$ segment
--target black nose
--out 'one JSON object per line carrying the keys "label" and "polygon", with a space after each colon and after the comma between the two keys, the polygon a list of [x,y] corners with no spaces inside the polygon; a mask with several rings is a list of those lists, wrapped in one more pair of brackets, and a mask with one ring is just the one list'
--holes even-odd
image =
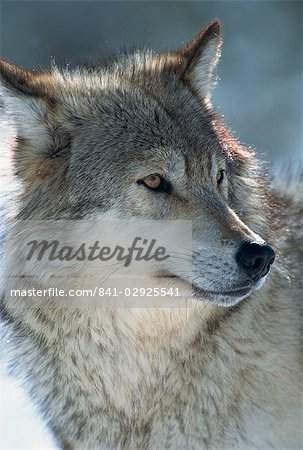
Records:
{"label": "black nose", "polygon": [[260,278],[265,276],[269,272],[271,264],[273,264],[275,257],[275,253],[271,246],[256,243],[244,242],[240,247],[236,255],[236,260],[240,267],[244,269],[256,280]]}

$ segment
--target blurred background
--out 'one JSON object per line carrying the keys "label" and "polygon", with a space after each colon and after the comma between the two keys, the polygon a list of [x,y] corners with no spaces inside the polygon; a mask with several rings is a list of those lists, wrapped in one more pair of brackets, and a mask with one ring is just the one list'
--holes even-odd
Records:
{"label": "blurred background", "polygon": [[[299,1],[88,1],[26,1],[2,0],[0,6],[0,56],[27,68],[48,69],[53,59],[58,65],[74,67],[79,64],[93,62],[134,44],[140,48],[151,46],[157,51],[178,48],[195,34],[210,20],[217,16],[222,22],[224,29],[224,42],[221,61],[218,68],[219,82],[214,92],[213,102],[217,110],[225,116],[225,121],[243,143],[250,145],[272,162],[276,173],[289,177],[290,172],[299,174],[302,160],[303,46],[303,3]],[[51,438],[47,435],[23,391],[2,374],[0,382],[0,449],[30,448],[35,449],[54,448]],[[0,146],[4,147],[9,138],[9,131],[0,113]],[[7,164],[0,152],[0,168],[5,176]],[[3,177],[0,181],[0,190],[7,192],[10,188]]]}

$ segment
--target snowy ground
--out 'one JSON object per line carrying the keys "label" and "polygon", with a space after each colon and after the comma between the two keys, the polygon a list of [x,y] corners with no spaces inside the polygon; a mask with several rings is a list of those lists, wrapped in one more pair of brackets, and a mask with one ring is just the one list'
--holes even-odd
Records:
{"label": "snowy ground", "polygon": [[56,449],[51,437],[41,421],[38,417],[33,406],[28,398],[17,382],[11,378],[6,377],[3,372],[0,372],[0,450],[17,450],[21,449],[42,450]]}

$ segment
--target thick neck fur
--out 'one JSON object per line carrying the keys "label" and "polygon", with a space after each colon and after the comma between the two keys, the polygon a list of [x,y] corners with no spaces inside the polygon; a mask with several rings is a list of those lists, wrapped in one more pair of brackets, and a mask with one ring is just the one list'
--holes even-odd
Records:
{"label": "thick neck fur", "polygon": [[[296,378],[299,348],[289,351],[289,340],[296,340],[297,327],[285,328],[284,323],[296,323],[295,312],[287,307],[287,299],[271,297],[272,284],[278,281],[273,279],[261,294],[253,295],[238,307],[225,309],[198,303],[188,310],[103,310],[51,310],[47,309],[19,311],[6,309],[7,324],[12,324],[13,340],[19,343],[14,360],[21,364],[21,373],[31,375],[30,391],[64,448],[146,448],[175,448],[181,442],[177,431],[170,435],[170,427],[175,426],[191,437],[184,440],[182,445],[190,444],[190,448],[200,448],[201,438],[216,448],[224,434],[228,449],[237,438],[241,449],[263,442],[266,435],[270,446],[284,439],[282,430],[268,434],[267,426],[274,426],[277,418],[287,424],[288,420],[284,405],[291,409],[296,402],[293,389],[285,388],[283,379],[297,384]],[[266,412],[257,408],[255,414],[247,417],[245,410],[256,401],[263,403]],[[268,400],[276,396],[277,388],[280,394],[273,403]],[[232,430],[237,423],[240,428],[235,435]],[[181,415],[177,407],[180,403],[184,404]],[[22,313],[22,325],[17,321]],[[199,428],[195,420],[199,414]]]}

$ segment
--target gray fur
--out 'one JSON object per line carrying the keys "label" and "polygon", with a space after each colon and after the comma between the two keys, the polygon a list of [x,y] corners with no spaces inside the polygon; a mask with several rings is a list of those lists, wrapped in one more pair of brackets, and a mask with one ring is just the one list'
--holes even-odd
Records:
{"label": "gray fur", "polygon": [[[106,213],[125,218],[137,216],[154,219],[193,219],[194,242],[205,250],[194,257],[194,265],[200,296],[191,310],[139,309],[26,309],[3,299],[2,313],[13,343],[13,359],[27,382],[27,387],[61,447],[65,449],[287,449],[298,449],[302,446],[301,423],[301,361],[299,306],[301,295],[299,261],[302,257],[296,226],[286,227],[302,213],[292,197],[287,200],[287,218],[281,211],[283,199],[280,193],[272,194],[257,173],[257,162],[251,151],[241,146],[215,116],[210,103],[212,78],[221,43],[219,24],[215,21],[182,50],[158,56],[150,52],[127,55],[105,67],[68,72],[56,70],[49,74],[32,74],[2,61],[0,71],[8,113],[16,124],[15,168],[23,187],[18,217],[22,219],[97,217]],[[207,297],[208,290],[225,291],[244,283],[244,275],[235,263],[235,252],[243,240],[270,241],[280,255],[264,286],[230,308],[224,308],[224,295],[218,295],[215,302]],[[165,173],[173,184],[173,195],[156,195],[135,182],[139,179],[154,172]],[[219,168],[226,169],[227,179],[218,189],[216,179]],[[286,269],[291,273],[292,283],[287,280]]]}

